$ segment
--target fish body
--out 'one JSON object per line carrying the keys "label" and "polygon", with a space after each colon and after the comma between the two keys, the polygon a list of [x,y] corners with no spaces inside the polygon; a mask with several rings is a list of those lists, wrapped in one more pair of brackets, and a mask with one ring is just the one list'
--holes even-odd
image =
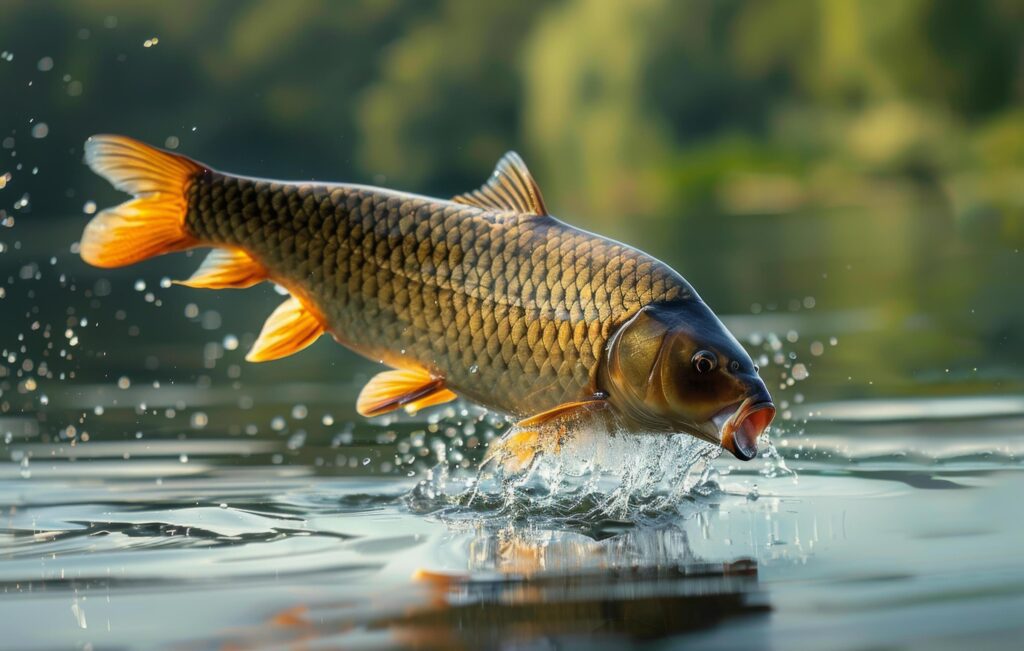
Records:
{"label": "fish body", "polygon": [[517,416],[526,416],[568,402],[583,400],[598,391],[598,366],[610,335],[646,304],[692,296],[692,288],[668,266],[637,250],[575,228],[547,215],[523,215],[365,186],[281,183],[205,172],[189,188],[185,230],[195,238],[210,245],[242,248],[265,267],[273,279],[319,311],[327,331],[339,342],[369,358],[397,368],[423,368],[444,379],[447,388],[482,405]]}
{"label": "fish body", "polygon": [[117,267],[163,253],[208,246],[214,249],[185,286],[236,289],[273,280],[292,295],[268,320],[247,359],[263,362],[297,352],[325,333],[352,350],[395,370],[382,372],[367,385],[356,404],[361,414],[376,415],[401,407],[417,409],[463,396],[486,407],[519,417],[524,428],[493,449],[528,463],[542,447],[541,428],[569,417],[598,411],[634,431],[685,431],[726,446],[742,458],[752,456],[750,440],[737,446],[733,434],[758,437],[775,411],[750,358],[681,275],[657,259],[629,246],[570,226],[549,214],[536,183],[517,154],[506,154],[483,187],[448,201],[363,185],[278,182],[222,173],[189,159],[119,136],[96,136],[86,143],[86,163],[136,199],[102,212],[85,228],[82,257],[96,266]]}

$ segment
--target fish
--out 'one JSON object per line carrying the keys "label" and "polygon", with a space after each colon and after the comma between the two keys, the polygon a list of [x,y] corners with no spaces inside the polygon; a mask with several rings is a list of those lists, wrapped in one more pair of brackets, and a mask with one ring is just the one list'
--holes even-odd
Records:
{"label": "fish", "polygon": [[758,439],[774,418],[776,408],[752,358],[687,281],[670,266],[633,247],[569,225],[549,213],[539,187],[520,156],[507,152],[481,187],[446,200],[359,184],[276,181],[224,173],[184,156],[121,135],[95,135],[84,143],[84,163],[132,199],[99,212],[86,226],[79,244],[82,260],[100,268],[122,267],[159,255],[201,247],[211,249],[197,270],[178,285],[207,289],[241,289],[270,281],[287,290],[289,297],[270,315],[245,359],[263,363],[297,353],[327,334],[344,346],[389,368],[373,376],[356,399],[356,412],[370,418],[401,409],[411,412],[462,398],[519,420],[503,437],[491,443],[485,460],[518,471],[545,454],[555,454],[576,424],[595,418],[623,431],[650,434],[687,433],[748,460],[757,455]]}

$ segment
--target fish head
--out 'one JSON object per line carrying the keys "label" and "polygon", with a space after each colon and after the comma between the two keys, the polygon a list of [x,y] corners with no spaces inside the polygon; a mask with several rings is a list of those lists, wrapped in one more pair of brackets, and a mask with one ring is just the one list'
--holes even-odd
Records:
{"label": "fish head", "polygon": [[725,448],[742,461],[756,457],[758,436],[772,423],[776,410],[766,386],[750,356],[705,303],[696,297],[684,301],[648,305],[623,324],[610,339],[601,371],[601,382],[617,412],[632,428],[650,431],[684,432]]}

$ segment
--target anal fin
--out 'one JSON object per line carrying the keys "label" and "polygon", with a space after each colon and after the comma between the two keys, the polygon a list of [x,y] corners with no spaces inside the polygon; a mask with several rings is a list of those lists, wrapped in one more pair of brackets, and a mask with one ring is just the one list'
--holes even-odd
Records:
{"label": "anal fin", "polygon": [[280,305],[267,320],[257,340],[247,355],[246,360],[252,362],[270,361],[290,355],[311,345],[325,330],[319,318],[297,298],[293,296]]}
{"label": "anal fin", "polygon": [[265,267],[242,249],[218,249],[211,251],[193,275],[189,279],[175,283],[194,288],[220,289],[231,288],[248,288],[268,279],[268,275]]}
{"label": "anal fin", "polygon": [[363,416],[370,417],[380,415],[404,407],[408,410],[413,411],[450,401],[458,396],[444,387],[444,379],[432,375],[424,369],[404,369],[381,372],[374,376],[361,391],[357,400],[357,412]]}

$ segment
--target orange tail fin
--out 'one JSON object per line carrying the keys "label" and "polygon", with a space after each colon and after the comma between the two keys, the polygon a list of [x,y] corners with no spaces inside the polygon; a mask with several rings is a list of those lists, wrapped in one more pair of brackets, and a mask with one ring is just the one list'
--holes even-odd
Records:
{"label": "orange tail fin", "polygon": [[118,189],[134,195],[134,199],[103,211],[90,221],[82,236],[80,254],[87,263],[100,267],[121,267],[161,254],[190,248],[200,243],[185,231],[184,224],[187,208],[186,192],[189,185],[204,166],[185,157],[160,150],[124,136],[98,135],[88,139],[85,145],[85,161],[92,170],[109,181]]}

